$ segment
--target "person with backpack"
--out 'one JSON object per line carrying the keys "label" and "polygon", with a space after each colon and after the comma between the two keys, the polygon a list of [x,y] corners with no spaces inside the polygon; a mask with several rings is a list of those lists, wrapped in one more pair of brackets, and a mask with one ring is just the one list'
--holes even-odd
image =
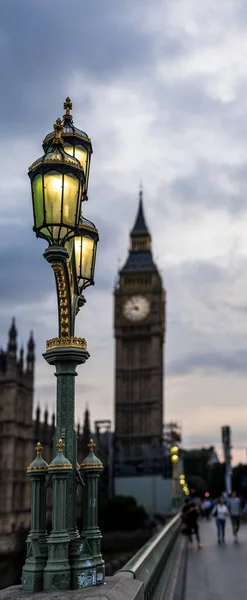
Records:
{"label": "person with backpack", "polygon": [[228,509],[224,502],[223,497],[219,498],[216,505],[213,510],[213,514],[216,518],[216,523],[218,540],[218,544],[225,543],[225,533],[226,521],[229,514]]}
{"label": "person with backpack", "polygon": [[199,511],[194,501],[186,498],[182,510],[182,520],[184,524],[184,534],[188,535],[189,541],[189,549],[193,549],[194,545],[193,544],[193,535],[194,533],[197,541],[198,550],[202,548],[202,546],[200,539],[198,521],[199,515]]}

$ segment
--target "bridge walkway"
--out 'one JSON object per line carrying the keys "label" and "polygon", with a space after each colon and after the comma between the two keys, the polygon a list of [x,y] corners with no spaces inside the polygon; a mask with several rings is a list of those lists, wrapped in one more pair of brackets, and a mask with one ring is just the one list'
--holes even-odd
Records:
{"label": "bridge walkway", "polygon": [[226,528],[226,541],[225,545],[218,545],[217,540],[215,519],[212,516],[209,522],[200,521],[200,532],[203,549],[199,550],[195,548],[189,551],[187,568],[185,600],[242,600],[247,597],[247,525],[241,525],[238,538],[238,543],[234,542],[230,520],[228,520]]}

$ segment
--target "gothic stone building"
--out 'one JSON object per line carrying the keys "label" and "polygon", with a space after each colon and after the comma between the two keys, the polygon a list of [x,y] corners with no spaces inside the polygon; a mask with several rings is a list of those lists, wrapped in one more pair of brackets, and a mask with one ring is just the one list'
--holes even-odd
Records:
{"label": "gothic stone building", "polygon": [[138,214],[130,236],[130,248],[127,260],[119,273],[119,280],[114,292],[115,304],[115,438],[115,476],[147,474],[162,470],[165,464],[162,459],[163,445],[163,356],[165,329],[165,292],[159,272],[153,259],[151,237],[144,217],[142,191],[140,191]]}
{"label": "gothic stone building", "polygon": [[[30,483],[25,471],[35,455],[34,448],[38,441],[42,442],[44,459],[49,463],[53,457],[53,439],[55,427],[55,415],[53,414],[49,422],[48,410],[45,410],[43,419],[41,419],[40,408],[36,409],[35,419],[33,420],[34,375],[35,357],[34,353],[35,347],[32,332],[28,341],[26,356],[22,347],[18,353],[17,342],[17,331],[14,319],[9,332],[7,351],[0,350],[0,554],[11,553],[17,549],[20,531],[28,531],[30,524]],[[90,436],[89,412],[87,408],[85,412],[83,431],[77,425],[78,445],[78,458],[80,463],[88,452],[87,446]],[[48,507],[48,520],[51,516],[51,493],[48,489],[47,503]],[[105,462],[105,457],[103,448],[97,452]]]}

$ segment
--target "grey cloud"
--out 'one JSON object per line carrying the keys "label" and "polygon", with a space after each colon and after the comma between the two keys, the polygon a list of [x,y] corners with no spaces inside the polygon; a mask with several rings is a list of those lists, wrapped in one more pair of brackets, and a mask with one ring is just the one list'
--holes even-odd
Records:
{"label": "grey cloud", "polygon": [[165,81],[161,83],[156,82],[155,89],[158,111],[156,118],[156,129],[158,130],[160,123],[162,124],[162,113],[167,112],[169,116],[165,126],[170,130],[176,131],[178,128],[181,129],[187,128],[189,123],[193,120],[194,126],[198,121],[199,116],[205,121],[208,116],[212,119],[221,116],[221,120],[225,111],[229,111],[229,106],[223,104],[221,100],[213,97],[205,90],[205,79],[197,76],[191,76],[184,79],[179,79],[174,82]]}
{"label": "grey cloud", "polygon": [[247,364],[246,325],[244,315],[246,311],[243,295],[245,293],[242,284],[242,274],[246,268],[246,259],[240,259],[231,269],[213,263],[200,261],[183,263],[177,267],[166,268],[166,286],[168,291],[167,314],[167,373],[173,375],[181,375],[197,371],[210,372],[232,372],[246,374]]}
{"label": "grey cloud", "polygon": [[[164,194],[166,202],[161,208],[172,214],[173,208],[173,204],[176,203],[184,209],[183,217],[187,208],[189,211],[188,215],[190,218],[192,213],[195,209],[206,208],[213,210],[221,208],[233,214],[245,212],[247,208],[246,197],[247,178],[244,165],[234,166],[230,166],[226,164],[218,165],[206,160],[199,160],[195,166],[194,171],[186,176],[178,176],[163,190],[161,189],[159,193]],[[220,179],[224,178],[224,183]]]}
{"label": "grey cloud", "polygon": [[246,377],[247,365],[247,350],[237,350],[231,353],[225,352],[221,349],[218,353],[213,350],[209,353],[204,353],[203,349],[199,345],[197,354],[188,354],[183,357],[171,361],[168,367],[168,375],[182,375],[197,371],[199,370],[205,373],[219,372],[236,373],[239,375]]}
{"label": "grey cloud", "polygon": [[7,246],[7,242],[10,238],[10,232],[7,230],[1,233],[6,242],[5,249],[0,250],[1,254],[0,269],[0,305],[7,305],[9,306],[27,301],[41,301],[46,295],[53,274],[42,255],[45,249],[41,242],[36,242],[34,233],[28,228],[20,226],[15,226],[15,234],[11,237],[11,241]]}
{"label": "grey cloud", "polygon": [[167,279],[175,277],[179,279],[186,279],[188,283],[192,282],[197,286],[202,284],[213,283],[217,282],[219,285],[225,279],[228,272],[226,269],[213,262],[209,262],[201,260],[196,260],[192,261],[184,261],[180,264],[176,266],[168,268],[166,272],[166,277]]}
{"label": "grey cloud", "polygon": [[131,0],[117,5],[114,0],[108,0],[107,5],[102,2],[87,2],[87,0],[74,0],[69,4],[64,0],[55,0],[51,3],[46,0],[34,3],[30,0],[21,3],[15,0],[3,4],[1,15],[1,74],[2,88],[9,92],[2,95],[2,113],[4,117],[1,129],[10,132],[26,129],[26,133],[40,130],[44,131],[47,126],[46,115],[56,115],[61,108],[57,103],[58,98],[69,92],[67,87],[74,72],[80,73],[81,80],[85,82],[82,102],[85,110],[93,101],[87,94],[87,78],[106,83],[119,76],[123,77],[126,71],[132,71],[144,66],[148,69],[154,62],[154,46],[148,36],[141,33],[130,18]]}
{"label": "grey cloud", "polygon": [[238,303],[233,304],[232,302],[226,301],[224,304],[232,311],[236,313],[240,313],[246,314],[247,312],[247,303],[243,305],[242,305]]}
{"label": "grey cloud", "polygon": [[[63,99],[77,80],[81,88],[74,109],[84,111],[85,123],[94,124],[96,102],[91,90],[105,89],[103,134],[99,124],[94,144],[97,159],[111,152],[115,157],[121,142],[121,129],[111,117],[107,103],[107,93],[113,85],[121,91],[124,87],[137,94],[144,105],[154,107],[150,135],[145,141],[150,144],[150,163],[152,163],[152,147],[158,135],[163,142],[165,155],[171,141],[171,165],[178,169],[174,137],[182,147],[188,132],[195,137],[209,131],[217,144],[217,132],[224,133],[229,145],[245,144],[247,129],[245,116],[246,85],[239,85],[235,101],[225,103],[209,94],[207,74],[188,78],[178,71],[179,57],[196,54],[199,45],[211,42],[206,31],[203,40],[188,35],[182,25],[179,31],[167,25],[165,15],[170,3],[160,2],[160,17],[164,19],[164,27],[161,33],[144,33],[137,17],[147,7],[152,10],[149,0],[135,0],[136,16],[132,18],[133,0],[123,2],[87,0],[52,0],[24,0],[5,0],[1,9],[0,54],[1,81],[3,90],[0,119],[3,149],[7,137],[20,140],[20,159],[31,150],[30,140],[39,143],[61,111]],[[234,284],[247,269],[243,261],[230,270],[213,263],[193,262],[165,269],[164,274],[168,297],[167,371],[174,376],[198,371],[245,374],[246,367],[245,331],[240,332],[230,320],[226,333],[211,324],[222,320],[221,308],[226,309],[226,315],[245,316],[244,300]],[[129,185],[135,169],[133,156],[133,172],[125,173],[123,193],[119,193],[110,185],[104,184],[118,173],[123,176],[121,163],[94,175],[92,166],[92,185],[90,189],[90,202],[85,207],[85,216],[95,221],[100,233],[98,252],[95,289],[86,291],[89,301],[85,308],[85,320],[79,315],[82,330],[92,346],[92,365],[85,369],[85,387],[78,388],[84,402],[83,390],[100,407],[101,397],[107,397],[108,404],[101,409],[111,411],[112,399],[109,383],[112,379],[113,361],[109,360],[107,352],[112,351],[112,331],[109,315],[112,308],[112,289],[117,270],[118,257],[123,264],[127,253],[129,231],[136,215],[137,193]],[[36,239],[31,229],[31,207],[20,192],[9,208],[8,201],[17,192],[10,187],[2,195],[1,217],[10,223],[0,229],[0,331],[5,340],[11,316],[16,313],[21,338],[26,339],[31,322],[37,339],[37,356],[44,348],[44,339],[56,333],[56,306],[54,277],[51,269],[42,256],[46,243]],[[212,214],[215,207],[226,209],[233,216],[246,210],[245,201],[247,178],[245,164],[227,166],[227,143],[222,150],[222,164],[213,164],[213,160],[201,160],[200,155],[208,156],[210,150],[205,146],[205,153],[195,149],[194,171],[186,177],[176,174],[168,189],[161,190],[155,208],[156,218],[172,225],[176,216]],[[51,387],[37,362],[37,393],[45,399],[54,396],[55,382],[51,372]],[[169,74],[161,84],[156,69],[162,63],[172,65],[178,81],[169,81]],[[105,378],[97,394],[90,384],[90,376],[100,372],[101,367]],[[11,165],[10,184],[18,157],[13,155],[9,144],[8,159]],[[230,192],[221,184],[219,175],[229,180]],[[152,165],[148,164],[143,178],[152,176]],[[106,317],[108,325],[99,334],[97,330]],[[234,290],[235,298],[227,296],[227,286]],[[208,318],[202,325],[199,318],[207,311]],[[225,10],[224,25],[228,23]],[[3,177],[6,170],[2,163]]]}

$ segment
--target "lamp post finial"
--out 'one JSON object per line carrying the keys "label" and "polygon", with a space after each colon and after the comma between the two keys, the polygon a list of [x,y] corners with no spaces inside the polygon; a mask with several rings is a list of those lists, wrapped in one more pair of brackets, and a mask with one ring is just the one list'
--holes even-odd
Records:
{"label": "lamp post finial", "polygon": [[92,452],[93,452],[96,445],[93,441],[93,439],[90,439],[90,441],[88,445],[89,451]]}
{"label": "lamp post finial", "polygon": [[72,102],[70,98],[71,97],[67,97],[65,101],[63,106],[65,111],[67,112],[65,114],[64,117],[70,117],[72,116],[70,112],[72,109]]}
{"label": "lamp post finial", "polygon": [[65,446],[61,438],[57,444],[58,453],[59,452],[63,452],[63,449]]}
{"label": "lamp post finial", "polygon": [[35,448],[35,450],[38,457],[41,453],[43,449],[43,448],[40,442],[38,442]]}

